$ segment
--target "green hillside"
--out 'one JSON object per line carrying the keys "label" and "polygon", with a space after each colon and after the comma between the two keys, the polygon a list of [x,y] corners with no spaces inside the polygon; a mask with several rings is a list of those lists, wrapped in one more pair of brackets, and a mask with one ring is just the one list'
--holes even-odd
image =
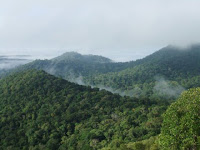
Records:
{"label": "green hillside", "polygon": [[[50,60],[36,60],[30,63],[23,66],[21,66],[13,70],[10,70],[10,72],[14,72],[31,69],[43,70],[51,74],[68,80],[74,82],[81,84],[83,84],[82,78],[87,76],[88,77],[94,75],[106,73],[110,72],[124,70],[122,69],[128,68],[134,64],[135,62],[120,63],[116,63],[109,59],[101,56],[93,55],[82,55],[78,53],[74,52],[67,52],[62,55],[57,57]],[[4,76],[10,73],[9,72],[6,74],[4,74]]]}
{"label": "green hillside", "polygon": [[182,49],[172,46],[168,46],[140,60],[122,63],[118,63],[114,62],[107,58],[101,56],[91,55],[82,55],[78,53],[74,52],[68,52],[62,55],[50,60],[37,60],[13,70],[9,71],[12,72],[33,69],[42,70],[46,71],[46,72],[56,76],[67,80],[73,82],[83,85],[88,85],[108,90],[114,93],[119,93],[122,95],[127,95],[133,97],[149,97],[153,99],[157,98],[162,99],[174,99],[178,97],[182,91],[189,88],[196,87],[200,86],[200,45],[194,45],[184,49]]}
{"label": "green hillside", "polygon": [[113,61],[105,57],[94,55],[82,55],[76,52],[67,52],[63,54],[62,55],[52,59],[54,62],[61,61],[66,61],[64,62],[71,61],[75,61],[73,60],[77,61],[78,60],[83,62],[96,63],[109,63]]}
{"label": "green hillside", "polygon": [[166,109],[168,102],[164,101],[153,101],[146,98],[141,99],[126,97],[122,97],[116,94],[113,94],[104,90],[100,90],[96,88],[93,89],[89,87],[81,86],[53,76],[48,74],[43,71],[37,71],[33,70],[31,71],[19,72],[0,80],[0,149],[10,149],[14,150],[31,149],[44,149],[53,150],[58,149],[62,150],[67,149],[86,149],[100,149],[104,148],[115,149],[126,149],[129,142],[132,142],[145,139],[159,134],[162,121],[161,115]]}
{"label": "green hillside", "polygon": [[159,141],[161,148],[162,149],[185,150],[199,150],[200,148],[200,95],[200,88],[193,88],[181,94],[180,98],[169,107],[164,115],[163,114],[164,120],[162,126],[162,130],[160,135],[159,137]]}
{"label": "green hillside", "polygon": [[[88,78],[85,78],[85,82],[87,82],[91,85],[98,86],[103,86],[112,88],[114,91],[117,90],[126,91],[126,94],[133,95],[139,91],[143,95],[151,95],[154,93],[159,94],[155,92],[155,86],[159,85],[164,82],[166,85],[163,89],[168,87],[176,90],[177,88],[181,89],[187,88],[196,87],[200,86],[200,45],[194,45],[186,49],[181,49],[171,46],[166,47],[154,53],[139,61],[137,65],[118,72],[113,72],[99,75]],[[178,90],[178,96],[183,90]]]}

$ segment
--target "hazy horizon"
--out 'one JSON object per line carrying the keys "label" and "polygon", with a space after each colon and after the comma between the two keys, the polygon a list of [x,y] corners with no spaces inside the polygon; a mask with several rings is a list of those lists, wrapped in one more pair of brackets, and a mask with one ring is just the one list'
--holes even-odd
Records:
{"label": "hazy horizon", "polygon": [[141,50],[133,52],[130,52],[126,50],[122,51],[124,50],[114,52],[112,51],[103,51],[98,49],[94,50],[78,49],[59,49],[61,50],[53,49],[3,49],[1,50],[0,48],[0,56],[14,56],[25,55],[30,58],[33,59],[50,59],[61,55],[67,52],[75,52],[79,53],[83,55],[89,55],[89,54],[102,56],[105,57],[106,57],[114,61],[119,62],[134,61],[138,59],[141,59],[159,50],[164,47],[159,47],[161,48],[153,49],[154,48],[150,49]]}
{"label": "hazy horizon", "polygon": [[50,58],[58,56],[65,52],[74,51],[84,54],[88,54],[101,55],[117,61],[128,61],[142,58],[168,45],[176,45],[183,46],[195,43],[199,43],[200,39],[200,22],[199,17],[200,11],[199,7],[200,1],[196,0],[180,0],[174,1],[154,0],[150,1],[146,0],[136,1],[124,0],[108,1],[104,0],[98,1],[87,0],[83,1],[79,0],[45,0],[41,1],[37,0],[33,1],[21,0],[16,1],[12,0],[8,0],[0,2],[0,55],[26,54],[36,56],[39,58]]}

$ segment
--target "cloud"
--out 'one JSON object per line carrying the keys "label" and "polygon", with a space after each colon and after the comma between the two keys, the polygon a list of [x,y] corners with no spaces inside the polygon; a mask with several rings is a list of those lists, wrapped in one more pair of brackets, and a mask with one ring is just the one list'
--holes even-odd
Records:
{"label": "cloud", "polygon": [[181,86],[176,82],[166,80],[162,77],[156,77],[156,81],[155,85],[153,89],[154,93],[155,94],[159,96],[164,96],[166,98],[170,98],[174,97],[177,98],[185,89],[185,88]]}
{"label": "cloud", "polygon": [[[33,60],[29,59],[30,58],[26,56],[0,56],[0,71],[3,70],[8,70],[24,64],[28,63],[32,61]],[[26,57],[28,58],[26,59],[25,57]]]}
{"label": "cloud", "polygon": [[[96,54],[107,55],[112,57],[113,54],[123,52],[123,59],[133,53],[142,53],[142,55],[147,55],[151,51],[169,44],[175,44],[180,45],[198,42],[200,41],[200,21],[199,19],[200,9],[199,10],[200,0],[170,0],[166,1],[162,0],[109,0],[96,1],[92,0],[46,0],[20,0],[16,1],[12,0],[7,0],[0,2],[0,49],[8,49],[12,48],[21,49],[31,48],[32,50],[39,49],[45,51],[49,48],[56,53],[60,49],[66,50],[71,49],[91,53],[96,49]],[[137,58],[142,56],[136,56]]]}

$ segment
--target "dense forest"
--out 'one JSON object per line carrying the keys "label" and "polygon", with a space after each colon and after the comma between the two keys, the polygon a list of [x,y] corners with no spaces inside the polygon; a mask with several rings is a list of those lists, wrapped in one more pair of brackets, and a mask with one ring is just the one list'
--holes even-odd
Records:
{"label": "dense forest", "polygon": [[107,91],[75,84],[48,74],[43,71],[30,70],[24,72],[16,73],[0,80],[0,143],[0,149],[5,149],[18,150],[25,149],[33,150],[42,149],[53,150],[57,149],[62,150],[69,149],[74,150],[78,149],[85,150],[91,149],[114,150],[156,150],[171,149],[175,150],[190,149],[199,149],[200,141],[200,120],[199,116],[200,108],[200,88],[192,89],[183,93],[177,101],[171,104],[165,100],[151,100],[148,98],[140,98],[122,97],[117,94],[113,94]]}
{"label": "dense forest", "polygon": [[[91,55],[82,55],[75,52],[68,52],[62,55],[50,60],[37,60],[27,64],[19,67],[15,69],[10,70],[10,72],[16,72],[31,69],[43,70],[51,74],[68,80],[82,85],[87,85],[100,88],[101,89],[105,89],[114,93],[118,93],[121,95],[125,95],[133,97],[149,97],[153,99],[158,98],[174,99],[178,97],[184,90],[194,87],[199,87],[200,75],[199,76],[200,68],[199,70],[200,62],[200,45],[193,45],[185,49],[181,49],[173,46],[168,46],[142,59],[134,61],[121,63],[117,63],[107,58],[101,56]],[[4,73],[4,76],[8,74],[10,73]]]}
{"label": "dense forest", "polygon": [[87,150],[91,149],[114,150],[196,150],[200,149],[200,120],[199,116],[200,108],[200,77],[199,73],[200,59],[200,46],[194,45],[186,49],[180,49],[170,46],[164,48],[140,60],[123,63],[116,63],[111,60],[101,56],[89,55],[82,55],[74,52],[66,53],[60,56],[50,60],[37,60],[14,69],[2,71],[0,82],[0,149],[13,150],[38,150],[42,149],[51,150],[63,150],[67,149],[74,150]]}
{"label": "dense forest", "polygon": [[152,101],[147,98],[141,99],[126,97],[122,97],[117,94],[113,94],[104,90],[82,86],[69,82],[60,78],[57,78],[42,71],[37,71],[33,70],[24,72],[16,73],[5,78],[0,81],[0,133],[0,149],[56,149],[103,149],[126,149],[128,143],[140,140],[144,140],[159,134],[162,121],[161,115],[166,109],[169,103],[165,101]]}
{"label": "dense forest", "polygon": [[0,0],[0,150],[200,150],[200,7],[200,0],[63,0]]}
{"label": "dense forest", "polygon": [[120,71],[124,69],[128,68],[134,64],[136,62],[116,63],[109,59],[101,56],[93,55],[82,55],[78,53],[74,52],[67,52],[62,55],[52,59],[48,60],[36,60],[32,62],[14,69],[7,71],[7,73],[1,74],[0,75],[1,76],[5,76],[11,72],[15,72],[20,71],[31,69],[43,70],[51,74],[68,80],[80,84],[80,78],[82,81],[82,77],[90,76],[100,74],[117,71]]}
{"label": "dense forest", "polygon": [[[123,91],[130,96],[134,96],[134,89],[140,89],[143,95],[157,95],[159,92],[151,90],[157,85],[161,83],[159,82],[165,79],[169,86],[175,89],[180,89],[180,86],[187,89],[194,87],[200,87],[200,78],[199,74],[200,70],[199,66],[200,66],[200,45],[194,45],[187,49],[179,49],[175,47],[171,46],[166,47],[148,56],[140,61],[140,63],[133,67],[118,72],[114,72],[92,76],[84,79],[91,85],[110,87],[114,90],[118,90]],[[178,90],[178,95],[183,91]]]}

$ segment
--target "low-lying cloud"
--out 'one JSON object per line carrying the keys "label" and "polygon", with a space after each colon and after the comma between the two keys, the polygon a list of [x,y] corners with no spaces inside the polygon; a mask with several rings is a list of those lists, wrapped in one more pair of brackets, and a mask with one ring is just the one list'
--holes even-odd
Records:
{"label": "low-lying cloud", "polygon": [[14,68],[18,66],[23,65],[32,61],[33,60],[21,58],[19,57],[21,56],[17,57],[19,56],[12,57],[14,56],[4,56],[0,57],[0,70],[6,70]]}
{"label": "low-lying cloud", "polygon": [[177,97],[186,89],[177,83],[177,82],[165,80],[163,77],[156,77],[156,80],[155,85],[153,89],[154,93],[155,94],[159,96],[165,96],[169,98],[173,97]]}

